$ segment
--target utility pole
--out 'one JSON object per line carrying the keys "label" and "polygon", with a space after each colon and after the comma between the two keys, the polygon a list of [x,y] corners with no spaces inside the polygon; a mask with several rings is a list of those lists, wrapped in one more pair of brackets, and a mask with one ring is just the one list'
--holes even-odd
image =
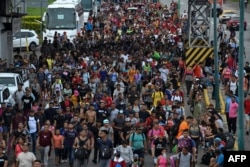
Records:
{"label": "utility pole", "polygon": [[239,74],[239,80],[238,78],[239,84],[238,95],[239,101],[238,120],[238,130],[237,128],[238,136],[238,147],[239,151],[244,151],[244,111],[244,93],[243,89],[244,71],[244,8],[245,8],[244,4],[244,0],[240,0],[240,13],[239,38],[239,70],[238,68]]}
{"label": "utility pole", "polygon": [[220,109],[220,105],[219,92],[220,83],[219,82],[219,62],[218,58],[217,43],[217,7],[216,9],[217,0],[214,0],[213,2],[213,6],[212,10],[213,12],[214,28],[214,39],[213,43],[214,51],[214,64],[215,72],[214,70],[215,87],[215,102],[216,102],[215,106],[217,111],[221,110]]}

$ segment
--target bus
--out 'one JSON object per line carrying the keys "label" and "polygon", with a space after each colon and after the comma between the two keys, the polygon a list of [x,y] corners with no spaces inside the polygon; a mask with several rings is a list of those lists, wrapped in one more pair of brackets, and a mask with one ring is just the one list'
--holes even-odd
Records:
{"label": "bus", "polygon": [[47,37],[47,40],[51,40],[52,43],[53,41],[55,33],[56,32],[61,34],[59,35],[61,35],[66,32],[67,34],[68,40],[69,38],[71,42],[75,38],[78,32],[83,28],[84,28],[84,19],[85,21],[81,0],[58,0],[53,3],[49,5],[48,4],[47,10],[44,14],[42,19],[45,26],[44,30],[43,31],[43,37]]}

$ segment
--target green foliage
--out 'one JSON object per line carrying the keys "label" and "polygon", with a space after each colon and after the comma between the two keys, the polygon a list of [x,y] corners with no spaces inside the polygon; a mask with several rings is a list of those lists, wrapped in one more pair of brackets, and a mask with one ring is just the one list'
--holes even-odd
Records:
{"label": "green foliage", "polygon": [[27,14],[33,16],[39,16],[43,15],[43,13],[47,10],[45,8],[41,8],[43,9],[39,8],[29,7],[27,9]]}
{"label": "green foliage", "polygon": [[50,4],[56,1],[57,0],[48,0],[48,4]]}
{"label": "green foliage", "polygon": [[[43,14],[46,10],[46,8],[42,8],[38,7],[39,8],[33,7],[27,7],[27,14],[31,16],[39,16],[43,15]],[[57,0],[48,0],[48,4],[50,4],[56,1]]]}
{"label": "green foliage", "polygon": [[41,27],[42,25],[40,23],[36,22],[26,21],[22,21],[22,29],[28,29],[36,31],[37,34],[40,34],[41,32]]}
{"label": "green foliage", "polygon": [[41,21],[41,16],[28,16],[30,15],[22,17],[22,21],[27,22],[35,22],[36,20]]}

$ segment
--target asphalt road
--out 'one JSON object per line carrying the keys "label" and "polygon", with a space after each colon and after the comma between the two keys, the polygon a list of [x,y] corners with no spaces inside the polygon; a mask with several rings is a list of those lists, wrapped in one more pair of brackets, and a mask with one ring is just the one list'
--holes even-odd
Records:
{"label": "asphalt road", "polygon": [[48,4],[48,0],[28,0],[27,3],[27,7],[41,8],[42,5],[42,8],[47,8]]}
{"label": "asphalt road", "polygon": [[[250,13],[249,9],[247,12],[245,9],[245,18],[248,22],[248,27],[246,31],[244,33],[244,43],[246,50],[246,55],[245,61],[250,61],[250,56],[248,56],[250,53],[250,49],[249,51],[250,45]],[[225,10],[228,9],[235,10],[239,11],[239,8],[238,3],[228,2],[227,0],[227,3],[223,5],[223,9]],[[148,154],[146,154],[145,157],[145,167],[152,167],[153,165],[153,158]],[[189,9],[188,8],[187,3],[188,5],[188,0],[181,0],[181,5],[180,9],[181,13],[185,10]],[[37,1],[30,1],[32,0],[28,1],[28,7],[40,7],[41,4],[40,1],[36,0]],[[245,136],[245,148],[246,150],[250,150],[250,138],[247,136]],[[196,167],[205,167],[206,165],[199,164],[201,156],[203,155],[202,150],[199,150],[200,152],[198,159],[198,165],[197,163]],[[100,165],[98,164],[93,164],[92,161],[93,155],[90,155],[90,158],[88,166],[94,167],[98,167]],[[210,35],[210,39],[213,39],[213,29],[214,31],[213,24],[214,24],[213,20],[211,20]],[[52,154],[52,156],[49,161],[50,166],[53,166],[54,164],[54,154]],[[170,4],[172,0],[160,0],[161,3],[169,5]],[[189,111],[189,106],[185,106],[185,110],[187,115],[191,114]],[[69,165],[65,163],[60,165],[61,167],[65,167]],[[237,38],[239,38],[239,32],[237,32],[236,35]],[[47,1],[45,0],[41,0],[43,1],[43,5],[46,6],[44,1]],[[37,157],[38,159],[40,158],[39,153],[38,153]]]}

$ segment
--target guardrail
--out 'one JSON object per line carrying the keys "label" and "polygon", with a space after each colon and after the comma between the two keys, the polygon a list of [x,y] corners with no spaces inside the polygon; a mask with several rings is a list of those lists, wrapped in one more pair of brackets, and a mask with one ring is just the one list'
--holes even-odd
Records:
{"label": "guardrail", "polygon": [[204,99],[206,107],[207,108],[209,106],[210,102],[210,100],[207,89],[204,89],[203,91]]}

